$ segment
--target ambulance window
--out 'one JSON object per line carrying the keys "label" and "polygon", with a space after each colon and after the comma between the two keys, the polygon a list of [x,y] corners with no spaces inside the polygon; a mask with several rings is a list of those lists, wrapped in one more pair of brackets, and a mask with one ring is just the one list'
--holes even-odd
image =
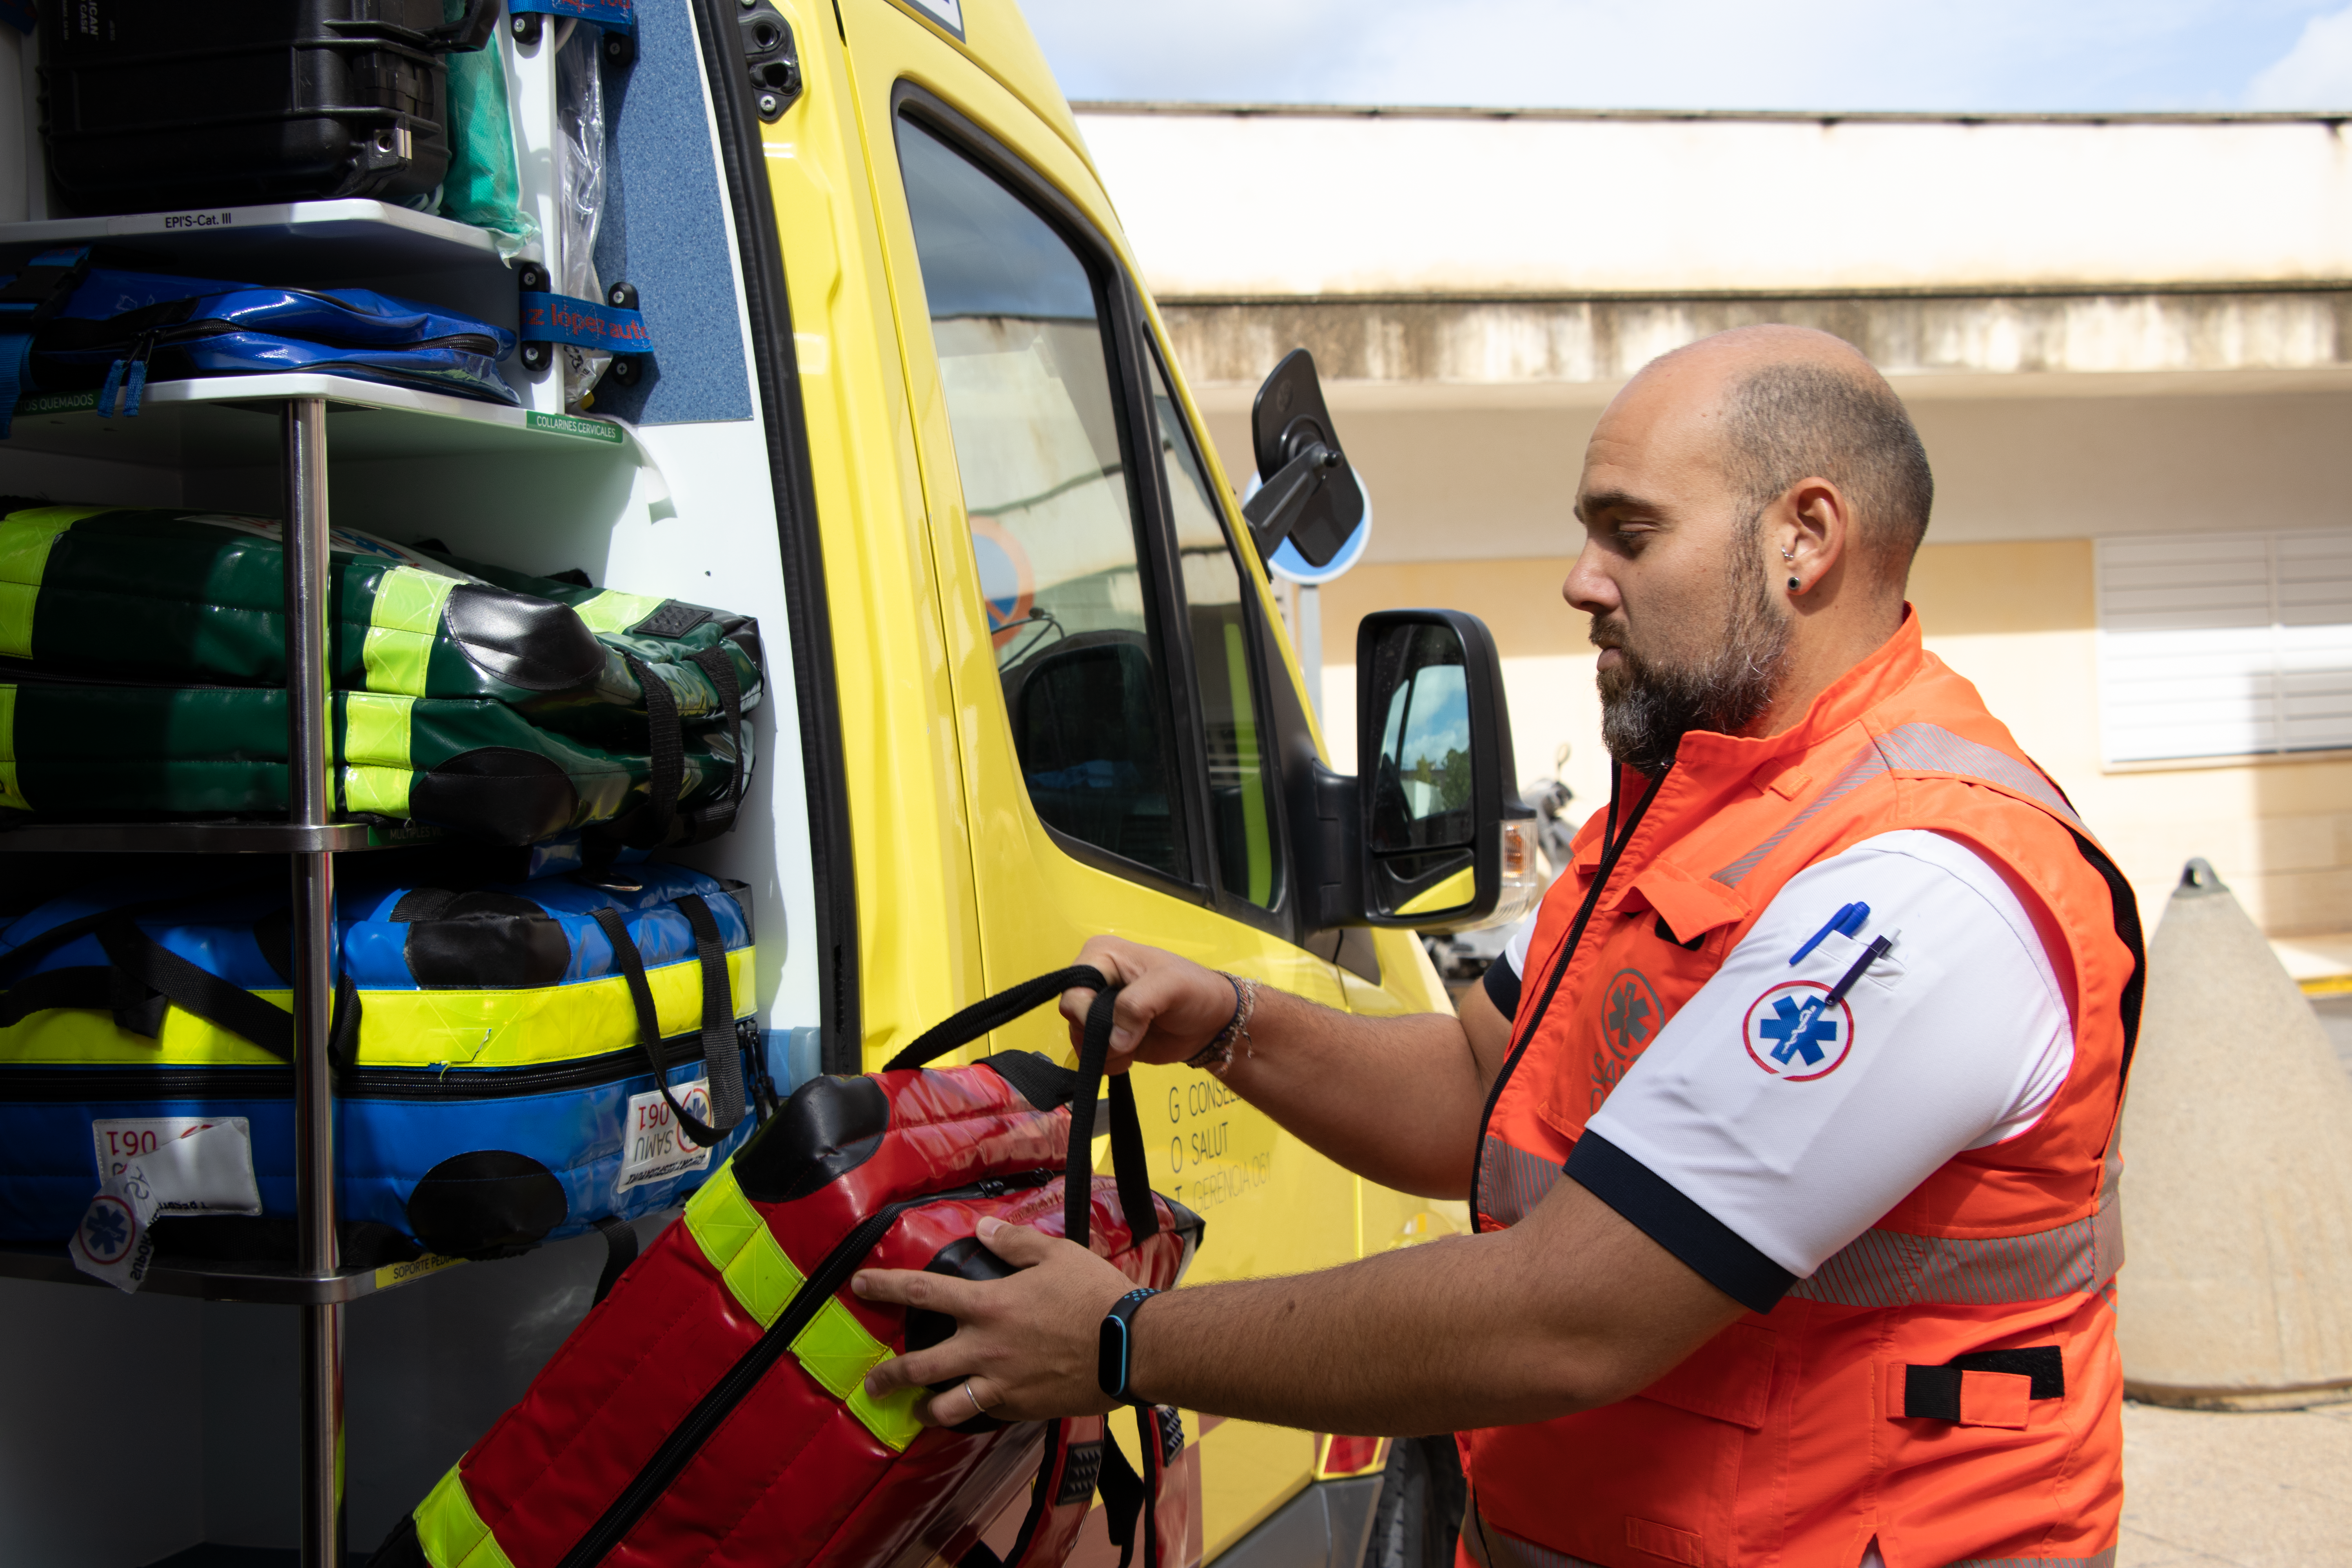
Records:
{"label": "ambulance window", "polygon": [[1141,570],[1136,506],[1122,448],[1107,331],[1094,279],[1072,246],[997,180],[918,125],[900,121],[898,146],[966,510],[1020,765],[1039,817],[1055,830],[1175,879],[1188,876],[1183,840],[1174,817],[1172,749],[1160,644]]}
{"label": "ambulance window", "polygon": [[1282,891],[1271,805],[1272,793],[1248,650],[1254,641],[1244,612],[1245,583],[1184,420],[1156,360],[1150,364],[1159,448],[1170,498],[1204,730],[1211,804],[1211,830],[1222,884],[1227,891],[1270,910]]}

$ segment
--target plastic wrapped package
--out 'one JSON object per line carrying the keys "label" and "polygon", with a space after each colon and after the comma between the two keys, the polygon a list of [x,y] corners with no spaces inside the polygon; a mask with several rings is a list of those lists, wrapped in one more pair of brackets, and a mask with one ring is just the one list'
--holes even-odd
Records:
{"label": "plastic wrapped package", "polygon": [[[537,223],[522,210],[520,186],[501,49],[495,43],[478,51],[450,56],[445,107],[451,159],[439,193],[440,215],[489,231],[501,258],[512,260],[538,234]],[[444,11],[453,21],[464,9],[465,0],[444,0]]]}
{"label": "plastic wrapped package", "polygon": [[[602,86],[603,33],[596,27],[568,17],[559,25],[556,55],[560,174],[558,194],[559,255],[557,292],[578,300],[601,300],[604,290],[594,265],[593,255],[605,195],[605,124]],[[566,407],[576,412],[587,407],[586,398],[613,356],[601,351],[566,343],[558,345]]]}

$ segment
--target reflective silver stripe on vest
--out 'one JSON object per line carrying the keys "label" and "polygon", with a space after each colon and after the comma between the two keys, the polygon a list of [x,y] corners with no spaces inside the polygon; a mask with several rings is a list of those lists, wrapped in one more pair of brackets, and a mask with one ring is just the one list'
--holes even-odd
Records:
{"label": "reflective silver stripe on vest", "polygon": [[2082,824],[2060,795],[2037,771],[1999,750],[1966,739],[1933,723],[1915,722],[1900,725],[1883,736],[1873,737],[1869,747],[1843,771],[1824,791],[1759,845],[1712,875],[1726,886],[1737,887],[1766,856],[1826,807],[1865,783],[1896,770],[1940,773],[1995,784],[2034,800],[2078,828]]}
{"label": "reflective silver stripe on vest", "polygon": [[1473,1500],[1466,1509],[1459,1540],[1466,1554],[1478,1568],[1601,1568],[1584,1560],[1522,1541],[1485,1522]]}
{"label": "reflective silver stripe on vest", "polygon": [[1865,1308],[1941,1305],[1977,1306],[2041,1301],[2100,1289],[2113,1279],[2122,1262],[2120,1205],[2111,1192],[2096,1214],[2058,1227],[2029,1234],[1994,1238],[1944,1238],[1879,1229],[1867,1231],[1790,1289],[1790,1296],[1835,1305]]}
{"label": "reflective silver stripe on vest", "polygon": [[1483,1142],[1476,1195],[1479,1210],[1502,1226],[1512,1226],[1522,1222],[1547,1195],[1564,1173],[1561,1164],[1516,1148],[1490,1132]]}
{"label": "reflective silver stripe on vest", "polygon": [[2113,1568],[2117,1550],[2112,1547],[2088,1557],[1973,1559],[1960,1560],[1950,1564],[1948,1568]]}

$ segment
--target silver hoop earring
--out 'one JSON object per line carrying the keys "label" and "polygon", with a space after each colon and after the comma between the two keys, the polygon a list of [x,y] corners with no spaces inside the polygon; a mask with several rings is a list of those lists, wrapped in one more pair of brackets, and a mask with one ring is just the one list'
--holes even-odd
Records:
{"label": "silver hoop earring", "polygon": [[1792,561],[1793,557],[1792,552],[1787,548],[1783,547],[1780,552],[1784,561]]}

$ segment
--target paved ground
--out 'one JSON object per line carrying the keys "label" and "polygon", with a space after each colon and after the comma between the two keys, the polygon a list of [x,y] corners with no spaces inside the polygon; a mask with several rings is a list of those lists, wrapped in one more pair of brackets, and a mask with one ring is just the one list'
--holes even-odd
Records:
{"label": "paved ground", "polygon": [[2126,1500],[2117,1568],[2352,1568],[2352,1403],[2300,1412],[2235,1415],[2176,1410],[2136,1404],[2126,1405]]}

